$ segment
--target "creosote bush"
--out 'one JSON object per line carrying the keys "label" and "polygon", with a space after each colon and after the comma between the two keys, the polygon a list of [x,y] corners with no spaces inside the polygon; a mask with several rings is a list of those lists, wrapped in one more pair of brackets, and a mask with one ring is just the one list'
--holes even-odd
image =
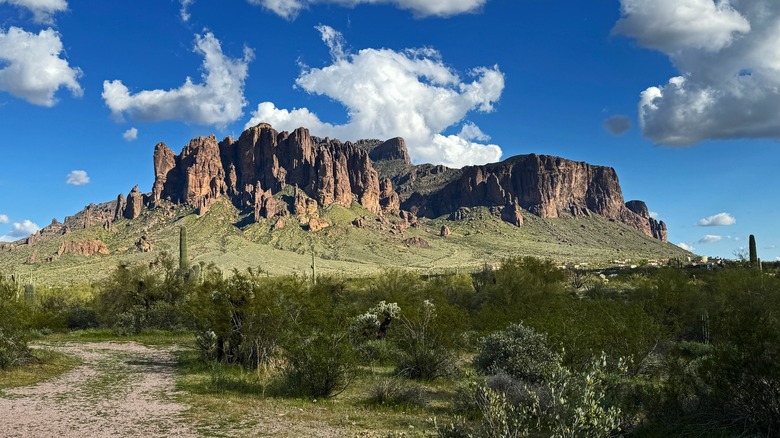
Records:
{"label": "creosote bush", "polygon": [[299,339],[286,348],[287,365],[285,371],[289,389],[295,394],[324,398],[337,395],[347,388],[354,378],[356,363],[355,353],[350,344],[346,334],[318,332]]}
{"label": "creosote bush", "polygon": [[414,379],[431,380],[452,374],[455,370],[455,352],[460,339],[457,327],[458,318],[462,318],[458,311],[445,304],[437,306],[431,300],[424,300],[421,306],[413,307],[401,314],[399,327],[394,333],[394,342],[400,352],[396,364],[396,373]]}
{"label": "creosote bush", "polygon": [[477,370],[485,374],[494,374],[503,372],[515,378],[532,382],[542,381],[549,377],[556,368],[560,359],[549,347],[546,335],[540,333],[519,323],[510,325],[506,330],[490,334],[481,340],[479,352],[474,361]]}
{"label": "creosote bush", "polygon": [[17,285],[7,279],[0,272],[0,369],[23,365],[33,360],[27,345],[31,336],[29,322],[32,311],[29,304],[19,299],[19,290]]}

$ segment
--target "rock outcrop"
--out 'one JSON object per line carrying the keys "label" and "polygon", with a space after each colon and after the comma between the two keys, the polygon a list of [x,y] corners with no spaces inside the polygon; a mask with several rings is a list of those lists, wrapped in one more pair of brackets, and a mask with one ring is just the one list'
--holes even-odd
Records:
{"label": "rock outcrop", "polygon": [[372,161],[388,160],[402,160],[405,164],[410,165],[412,164],[404,139],[399,137],[388,140],[373,148],[369,154]]}
{"label": "rock outcrop", "polygon": [[85,241],[81,242],[69,241],[63,242],[57,252],[58,258],[64,254],[77,254],[87,256],[92,256],[97,254],[106,255],[111,254],[104,242],[100,240],[92,240],[90,241]]}
{"label": "rock outcrop", "polygon": [[141,214],[143,207],[143,202],[144,198],[142,193],[139,190],[138,185],[135,185],[127,197],[126,206],[124,213],[124,217],[128,219],[135,219]]}
{"label": "rock outcrop", "polygon": [[668,233],[666,224],[662,221],[657,221],[655,218],[651,217],[649,211],[645,202],[637,200],[633,200],[626,203],[626,206],[629,210],[642,218],[641,224],[647,223],[650,234],[655,238],[664,241],[668,241]]}
{"label": "rock outcrop", "polygon": [[158,144],[155,150],[155,181],[151,198],[152,207],[165,200],[184,204],[205,211],[218,196],[226,195],[239,207],[253,207],[257,218],[270,217],[278,213],[277,206],[272,204],[271,197],[286,187],[294,185],[320,206],[336,204],[348,207],[355,201],[374,213],[381,213],[379,176],[371,165],[368,153],[352,144],[310,136],[308,130],[300,128],[290,133],[277,133],[270,125],[261,124],[243,132],[237,141],[229,137],[218,143],[215,137],[202,137],[192,140],[179,155],[175,155],[163,144]]}
{"label": "rock outcrop", "polygon": [[653,225],[653,219],[637,213],[625,205],[617,174],[613,168],[572,161],[557,157],[531,154],[513,157],[499,163],[464,168],[459,177],[437,190],[427,194],[414,193],[401,203],[401,208],[421,216],[433,218],[448,214],[458,217],[463,215],[462,207],[491,206],[502,206],[501,218],[512,223],[522,223],[521,209],[543,218],[557,218],[563,216],[583,217],[594,213],[626,224],[650,236],[664,240],[665,235],[661,230],[665,225],[659,224]]}

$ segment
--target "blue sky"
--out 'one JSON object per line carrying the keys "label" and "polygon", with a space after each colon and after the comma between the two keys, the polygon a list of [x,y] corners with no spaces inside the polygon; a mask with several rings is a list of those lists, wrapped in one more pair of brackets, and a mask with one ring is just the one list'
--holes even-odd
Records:
{"label": "blue sky", "polygon": [[780,131],[780,6],[773,0],[616,0],[598,2],[519,0],[153,0],[85,2],[76,0],[0,0],[0,240],[14,240],[51,221],[76,213],[90,202],[107,202],[136,185],[148,192],[153,182],[152,151],[161,140],[178,152],[190,138],[202,135],[236,136],[248,125],[264,119],[280,129],[308,126],[314,134],[344,139],[406,137],[414,161],[460,166],[528,153],[548,154],[615,167],[626,199],[641,199],[668,225],[670,242],[691,246],[697,254],[731,257],[755,234],[762,260],[780,258],[780,233],[774,225],[780,214],[780,197],[775,193]]}

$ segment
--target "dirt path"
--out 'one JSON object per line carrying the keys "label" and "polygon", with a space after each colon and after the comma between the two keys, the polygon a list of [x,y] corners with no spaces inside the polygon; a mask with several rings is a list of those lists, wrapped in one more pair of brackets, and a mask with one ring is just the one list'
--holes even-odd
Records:
{"label": "dirt path", "polygon": [[151,348],[135,343],[108,343],[68,344],[46,347],[80,357],[84,364],[57,378],[32,386],[7,390],[0,397],[0,435],[7,437],[164,437],[184,437],[197,436],[196,432],[182,420],[181,415],[188,407],[174,401],[175,363],[172,347]]}

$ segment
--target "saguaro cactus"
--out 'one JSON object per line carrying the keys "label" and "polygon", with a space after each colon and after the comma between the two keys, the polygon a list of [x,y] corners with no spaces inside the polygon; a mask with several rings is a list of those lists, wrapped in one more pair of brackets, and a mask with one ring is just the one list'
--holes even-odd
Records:
{"label": "saguaro cactus", "polygon": [[183,272],[187,272],[189,265],[188,251],[187,236],[186,227],[182,225],[180,228],[180,241],[179,256],[180,268]]}
{"label": "saguaro cactus", "polygon": [[750,234],[749,239],[749,259],[751,266],[757,266],[758,260],[757,253],[755,236]]}
{"label": "saguaro cactus", "polygon": [[36,293],[36,289],[34,284],[26,284],[24,287],[24,292],[25,300],[29,303],[34,303],[35,301]]}

